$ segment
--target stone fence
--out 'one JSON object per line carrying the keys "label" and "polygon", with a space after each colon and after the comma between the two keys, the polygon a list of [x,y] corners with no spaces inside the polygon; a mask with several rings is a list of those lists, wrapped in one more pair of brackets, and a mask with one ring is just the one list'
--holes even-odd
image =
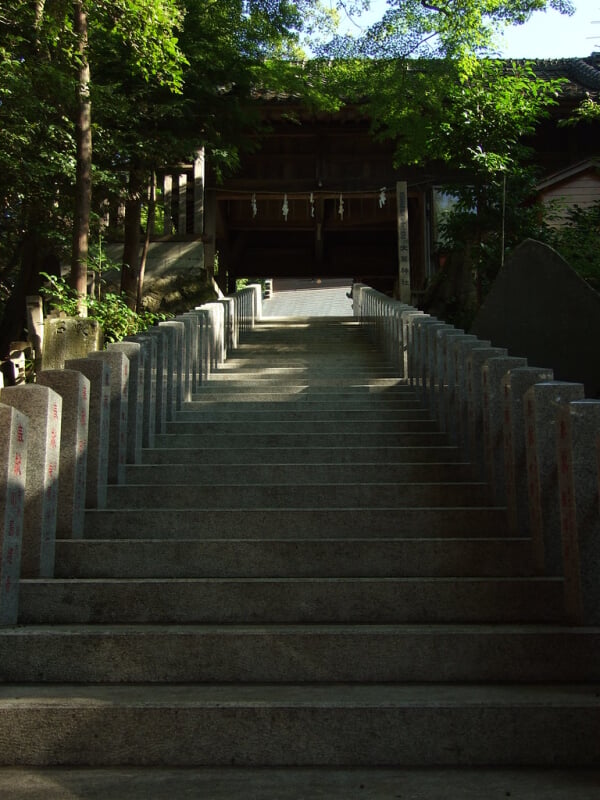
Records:
{"label": "stone fence", "polygon": [[538,576],[564,577],[565,605],[572,624],[600,625],[600,400],[585,399],[583,384],[554,380],[553,370],[527,364],[527,360],[429,315],[357,283],[353,290],[354,315],[366,326],[414,389],[419,399],[431,409],[441,427],[490,486],[494,502],[507,508],[508,536],[530,537],[534,567]]}
{"label": "stone fence", "polygon": [[61,368],[39,370],[36,382],[4,387],[0,381],[0,624],[9,625],[17,623],[19,578],[53,577],[56,538],[82,538],[85,508],[102,508],[106,505],[107,485],[123,483],[126,463],[140,463],[143,447],[153,447],[155,434],[164,432],[167,422],[174,419],[177,411],[226,359],[229,351],[237,346],[240,334],[252,328],[262,313],[261,285],[251,285],[229,297],[211,302],[121,342],[88,353],[85,357],[67,358]]}

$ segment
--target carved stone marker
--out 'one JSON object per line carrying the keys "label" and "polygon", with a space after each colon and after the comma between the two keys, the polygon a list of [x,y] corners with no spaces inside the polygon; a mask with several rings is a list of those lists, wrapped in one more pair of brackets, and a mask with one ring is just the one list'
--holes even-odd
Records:
{"label": "carved stone marker", "polygon": [[112,484],[124,484],[127,446],[128,406],[129,369],[129,360],[125,354],[115,350],[90,353],[89,358],[103,360],[110,367],[110,416],[109,439],[108,482]]}
{"label": "carved stone marker", "polygon": [[524,401],[526,450],[530,523],[534,567],[537,573],[552,576],[563,575],[557,455],[558,411],[564,404],[584,398],[583,384],[552,381],[536,384],[526,391]]}
{"label": "carved stone marker", "polygon": [[506,504],[506,494],[504,452],[504,387],[503,378],[510,369],[527,366],[527,361],[524,357],[493,357],[485,362],[482,372],[482,386],[484,455],[487,479],[492,489],[492,496],[495,503],[501,505]]}
{"label": "carved stone marker", "polygon": [[0,393],[0,401],[17,409],[28,417],[30,422],[27,440],[28,456],[28,466],[26,480],[21,571],[22,577],[54,577],[54,567],[59,470],[59,454],[61,431],[62,397],[50,388],[42,385],[27,384],[3,389]]}
{"label": "carved stone marker", "polygon": [[66,361],[65,368],[80,371],[90,381],[89,398],[89,417],[87,454],[86,507],[103,509],[106,505],[107,492],[110,427],[110,367],[101,359],[84,358]]}
{"label": "carved stone marker", "polygon": [[127,337],[126,341],[134,342],[140,345],[143,358],[143,407],[142,430],[142,447],[150,448],[154,447],[155,439],[157,413],[156,408],[157,384],[157,363],[158,339],[146,333],[140,333],[131,337]]}
{"label": "carved stone marker", "polygon": [[83,537],[87,471],[90,383],[89,379],[81,372],[69,369],[43,371],[38,374],[37,383],[51,388],[62,397],[60,452],[60,478],[58,490],[58,506],[56,532],[60,538],[79,538]]}
{"label": "carved stone marker", "polygon": [[122,352],[129,360],[129,379],[127,417],[127,450],[126,459],[127,463],[136,464],[141,463],[141,457],[143,430],[144,408],[144,368],[142,348],[140,342],[125,341],[110,343],[107,348],[107,352]]}
{"label": "carved stone marker", "polygon": [[518,367],[509,371],[503,378],[504,392],[504,457],[507,511],[510,531],[517,535],[525,535],[529,530],[529,517],[525,436],[524,396],[527,390],[536,383],[552,381],[554,376],[552,370],[535,367]]}
{"label": "carved stone marker", "polygon": [[44,330],[42,364],[43,369],[63,369],[66,360],[85,357],[89,352],[101,350],[103,346],[103,334],[102,329],[98,321],[92,318],[70,317],[46,317],[44,324]]}
{"label": "carved stone marker", "polygon": [[19,580],[21,572],[21,561],[25,487],[27,466],[27,454],[28,418],[15,408],[0,403],[0,625],[13,625],[17,623],[18,611]]}

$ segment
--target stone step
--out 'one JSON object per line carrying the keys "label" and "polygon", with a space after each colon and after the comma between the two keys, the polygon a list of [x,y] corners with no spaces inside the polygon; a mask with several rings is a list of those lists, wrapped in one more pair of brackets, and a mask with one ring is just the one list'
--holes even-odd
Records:
{"label": "stone step", "polygon": [[600,629],[585,629],[546,625],[289,625],[90,625],[32,626],[0,629],[0,681],[24,683],[232,683],[407,682],[424,683],[481,683],[485,681],[511,683],[574,682],[600,682]]}
{"label": "stone step", "polygon": [[205,485],[188,483],[176,485],[169,484],[168,492],[157,492],[156,485],[114,485],[107,488],[107,507],[114,509],[158,508],[167,509],[249,509],[266,508],[273,509],[318,508],[369,509],[385,508],[399,509],[418,506],[447,507],[484,506],[490,502],[488,485],[483,483],[399,483],[297,484],[215,484]]}
{"label": "stone step", "polygon": [[379,392],[349,392],[345,393],[321,392],[303,392],[301,388],[296,391],[266,392],[247,391],[243,392],[216,392],[208,391],[200,397],[196,392],[190,401],[185,402],[183,408],[191,407],[198,410],[245,411],[261,411],[267,409],[299,410],[309,412],[322,409],[345,410],[379,409],[402,410],[410,408],[422,410],[422,406],[412,394],[386,394]]}
{"label": "stone step", "polygon": [[259,447],[271,448],[276,447],[341,447],[346,442],[355,447],[385,447],[391,444],[406,447],[442,446],[448,443],[446,434],[439,432],[410,432],[389,434],[383,433],[363,433],[360,427],[351,434],[345,433],[310,432],[298,433],[254,433],[249,430],[245,432],[228,434],[196,433],[173,433],[157,434],[155,438],[155,448],[194,447],[204,447],[218,449],[245,449]]}
{"label": "stone step", "polygon": [[211,379],[203,384],[191,398],[195,400],[211,394],[231,393],[234,389],[264,393],[272,392],[276,393],[280,389],[286,394],[302,392],[313,395],[342,393],[359,394],[368,393],[402,397],[414,397],[414,390],[399,378],[357,378],[353,380],[345,377],[325,374],[321,377],[304,376],[305,380],[290,381],[290,379],[273,377],[253,380],[240,378],[235,374],[224,374],[219,377],[219,373],[211,373]]}
{"label": "stone step", "polygon": [[220,477],[226,477],[232,484],[243,483],[247,485],[270,483],[284,484],[379,483],[383,480],[387,483],[424,483],[469,481],[472,477],[473,466],[463,462],[407,464],[391,463],[341,463],[331,464],[315,463],[299,464],[259,462],[229,465],[221,472],[215,471],[215,464],[209,463],[171,464],[166,470],[163,463],[157,464],[126,465],[126,484],[142,484],[163,485],[182,484],[187,481],[191,484],[209,484]]}
{"label": "stone step", "polygon": [[318,445],[290,447],[239,447],[235,449],[200,447],[166,447],[142,450],[142,464],[193,464],[250,465],[257,462],[267,464],[279,463],[288,464],[329,464],[350,465],[356,463],[381,463],[383,468],[386,464],[433,463],[446,463],[457,461],[461,456],[457,447],[448,445],[434,446],[400,446],[386,445],[381,447],[371,446],[355,446],[353,438],[346,446],[328,447]]}
{"label": "stone step", "polygon": [[317,364],[307,359],[294,362],[283,355],[279,362],[269,354],[262,361],[256,358],[240,359],[229,359],[219,366],[211,375],[211,380],[219,381],[236,380],[275,380],[280,378],[293,383],[309,378],[311,382],[332,378],[337,381],[341,379],[363,383],[388,381],[394,386],[399,382],[405,384],[404,378],[398,378],[398,370],[391,367],[389,363],[374,361],[364,365],[357,365],[356,360],[339,357]]}
{"label": "stone step", "polygon": [[600,701],[598,684],[448,686],[444,684],[385,684],[375,685],[223,685],[207,684],[110,686],[98,685],[13,685],[0,687],[1,712],[0,717],[0,762],[4,765],[30,765],[121,766],[132,765],[191,766],[195,765],[280,766],[482,766],[595,767],[600,760]]}
{"label": "stone step", "polygon": [[262,391],[271,387],[276,390],[279,386],[287,391],[289,387],[305,386],[314,392],[337,390],[366,390],[375,389],[381,391],[399,388],[405,393],[412,391],[395,376],[385,377],[379,377],[374,373],[372,377],[362,372],[354,374],[325,370],[321,373],[311,374],[304,372],[295,374],[292,380],[288,375],[280,373],[249,372],[245,373],[233,372],[217,372],[211,373],[210,380],[196,390],[199,395],[205,394],[211,389],[217,392],[224,390],[229,391],[233,388],[248,390],[255,388]]}
{"label": "stone step", "polygon": [[226,767],[166,768],[146,765],[142,767],[86,768],[0,768],[0,795],[15,800],[64,800],[69,797],[90,800],[180,800],[184,798],[206,798],[212,800],[238,800],[251,797],[263,800],[306,800],[310,798],[341,800],[358,797],[368,800],[384,800],[401,797],[411,800],[439,800],[475,798],[514,798],[528,800],[591,800],[600,785],[600,769],[473,768],[358,768],[293,767],[277,768]]}
{"label": "stone step", "polygon": [[166,423],[166,435],[217,435],[236,436],[250,434],[254,436],[297,435],[302,434],[314,437],[326,435],[352,436],[360,435],[362,438],[376,434],[385,434],[388,439],[393,439],[398,434],[423,433],[436,433],[440,430],[437,422],[432,419],[347,419],[338,415],[338,419],[328,419],[322,420],[318,418],[299,420],[231,421],[203,421],[180,419]]}
{"label": "stone step", "polygon": [[559,622],[564,620],[562,579],[555,578],[501,577],[497,578],[274,578],[112,579],[25,579],[20,582],[19,624],[212,623],[386,623]]}
{"label": "stone step", "polygon": [[55,576],[59,578],[127,578],[266,577],[385,577],[528,576],[532,574],[531,542],[526,538],[480,539],[231,539],[133,539],[117,540],[101,539],[57,540]]}
{"label": "stone step", "polygon": [[319,405],[303,403],[291,408],[286,404],[261,404],[255,408],[248,408],[249,404],[240,403],[227,410],[218,411],[218,407],[207,409],[205,404],[188,402],[181,411],[177,412],[176,421],[185,423],[228,422],[238,423],[243,422],[250,426],[263,422],[294,422],[315,421],[321,423],[325,421],[353,421],[359,423],[375,419],[393,422],[413,420],[418,421],[432,419],[429,410],[422,408],[409,408],[400,409],[376,407],[347,407],[340,415],[340,409],[330,404]]}
{"label": "stone step", "polygon": [[509,536],[505,509],[494,507],[444,508],[362,509],[217,509],[123,509],[87,510],[85,516],[85,538],[119,539],[176,538],[204,539],[225,538],[284,538],[288,539],[319,538],[370,538],[387,537],[407,538],[504,537]]}

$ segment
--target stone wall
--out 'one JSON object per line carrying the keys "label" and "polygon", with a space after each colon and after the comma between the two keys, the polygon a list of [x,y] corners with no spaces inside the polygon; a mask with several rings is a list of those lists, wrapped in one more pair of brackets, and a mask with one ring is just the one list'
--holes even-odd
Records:
{"label": "stone wall", "polygon": [[558,253],[548,246],[532,240],[526,240],[514,251],[497,277],[471,328],[471,332],[481,338],[488,339],[495,345],[506,347],[516,355],[526,357],[530,363],[546,365],[552,368],[557,379],[584,383],[587,397],[600,397],[600,359],[598,355],[598,344],[600,340],[600,297],[567,263]]}

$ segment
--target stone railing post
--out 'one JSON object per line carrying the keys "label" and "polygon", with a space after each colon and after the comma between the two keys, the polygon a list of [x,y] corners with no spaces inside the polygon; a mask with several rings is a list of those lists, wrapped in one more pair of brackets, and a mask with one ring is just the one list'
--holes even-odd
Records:
{"label": "stone railing post", "polygon": [[27,472],[26,476],[21,565],[21,576],[32,578],[54,576],[54,567],[60,452],[62,397],[46,385],[24,384],[0,390],[0,402],[11,406],[29,418],[27,442]]}
{"label": "stone railing post", "polygon": [[62,397],[59,474],[56,533],[59,538],[79,538],[83,537],[86,493],[90,393],[90,381],[83,373],[70,369],[42,371],[37,375],[37,384],[49,387]]}
{"label": "stone railing post", "polygon": [[251,328],[253,328],[257,322],[262,319],[262,286],[259,284],[249,284],[247,288],[253,292],[252,301],[252,307]]}
{"label": "stone railing post", "polygon": [[187,320],[189,325],[190,347],[190,395],[192,396],[198,391],[202,381],[201,362],[201,328],[199,315],[194,312],[187,312],[180,317],[185,321]]}
{"label": "stone railing post", "polygon": [[427,368],[427,338],[426,329],[430,326],[442,324],[437,318],[426,315],[412,317],[412,326],[414,385],[416,395],[419,400],[423,402],[426,396]]}
{"label": "stone railing post", "polygon": [[226,355],[237,346],[234,334],[236,326],[235,323],[235,310],[233,298],[227,297],[216,301],[223,307],[224,317],[223,323],[224,331],[224,350]]}
{"label": "stone railing post", "polygon": [[144,408],[144,372],[143,353],[140,342],[122,341],[108,344],[107,352],[122,352],[129,360],[129,383],[127,395],[128,399],[127,410],[127,441],[126,462],[133,464],[141,463],[141,457],[143,430]]}
{"label": "stone railing post", "polygon": [[87,448],[86,507],[103,509],[106,505],[107,493],[110,423],[110,366],[100,359],[83,358],[70,360],[65,363],[65,368],[82,373],[89,380],[89,418]]}
{"label": "stone railing post", "polygon": [[106,363],[110,371],[110,404],[109,427],[108,468],[108,484],[122,484],[125,480],[125,469],[127,449],[129,368],[129,360],[125,354],[116,349],[89,353],[88,358],[101,360]]}
{"label": "stone railing post", "polygon": [[164,325],[159,322],[154,330],[158,330],[163,337],[163,344],[165,360],[165,378],[163,383],[165,394],[165,417],[167,423],[174,419],[177,409],[177,393],[175,387],[176,380],[175,359],[175,351],[177,334],[174,328]]}
{"label": "stone railing post", "polygon": [[534,567],[537,573],[554,576],[563,574],[557,455],[558,410],[567,403],[585,398],[583,384],[560,382],[536,383],[525,392],[524,403],[526,454],[530,524]]}
{"label": "stone railing post", "polygon": [[184,327],[182,331],[182,371],[183,375],[182,382],[182,404],[191,400],[193,378],[192,377],[194,359],[193,350],[195,331],[193,322],[187,314],[177,315],[174,321],[183,323]]}
{"label": "stone railing post", "polygon": [[199,317],[201,329],[201,360],[202,380],[209,380],[212,371],[213,359],[213,338],[211,322],[211,316],[208,309],[203,306],[195,308],[195,312]]}
{"label": "stone railing post", "polygon": [[436,412],[441,431],[446,432],[453,427],[449,418],[451,393],[454,393],[455,385],[454,367],[452,342],[455,337],[466,336],[463,330],[450,327],[449,329],[444,328],[436,329],[437,342],[436,347],[436,358],[437,362],[436,369],[438,376]]}
{"label": "stone railing post", "polygon": [[598,572],[600,561],[600,515],[598,503],[598,464],[594,444],[600,431],[600,400],[578,400],[561,407],[558,412],[558,461],[559,491],[565,584],[565,602],[569,618],[574,624],[600,625],[600,581]]}
{"label": "stone railing post", "polygon": [[405,360],[405,374],[411,386],[415,386],[416,358],[415,349],[414,330],[413,326],[415,318],[420,318],[425,316],[421,310],[409,309],[401,312],[401,321],[403,333],[402,336],[406,355]]}
{"label": "stone railing post", "polygon": [[527,366],[526,358],[506,356],[508,357],[494,357],[487,360],[483,366],[482,375],[483,431],[485,474],[488,482],[491,487],[493,500],[498,505],[506,505],[504,450],[504,377],[510,369]]}
{"label": "stone railing post", "polygon": [[484,474],[485,452],[483,436],[484,428],[483,375],[483,368],[490,358],[507,356],[506,348],[489,347],[491,348],[474,349],[467,355],[467,396],[469,440],[470,446],[469,457],[480,473]]}
{"label": "stone railing post", "polygon": [[21,573],[22,543],[27,465],[28,417],[16,408],[0,402],[0,625],[15,625],[18,620],[19,581]]}
{"label": "stone railing post", "polygon": [[438,351],[441,346],[441,338],[444,332],[450,332],[455,330],[452,325],[442,322],[438,322],[425,328],[426,341],[425,344],[427,361],[425,375],[426,387],[425,402],[435,416],[437,417],[442,378],[440,371],[440,366],[438,356]]}
{"label": "stone railing post", "polygon": [[534,367],[516,367],[508,372],[503,378],[504,408],[503,420],[504,456],[506,497],[509,529],[513,534],[522,536],[529,532],[529,516],[525,435],[524,397],[527,390],[536,383],[552,381],[554,376],[552,370]]}
{"label": "stone railing post", "polygon": [[[153,389],[155,413],[154,430],[154,434],[164,433],[166,429],[167,409],[168,348],[169,342],[168,334],[162,329],[157,326],[145,330],[142,336],[147,337],[153,340],[155,344],[155,376]],[[154,348],[151,357],[154,358]]]}
{"label": "stone railing post", "polygon": [[185,352],[185,326],[182,321],[172,320],[159,322],[159,326],[174,331],[173,354],[172,400],[174,401],[174,411],[181,410],[184,399],[185,393],[185,379],[184,368],[186,359]]}
{"label": "stone railing post", "polygon": [[[448,422],[448,431],[453,441],[461,447],[464,453],[468,455],[470,451],[468,416],[467,367],[467,360],[472,350],[490,348],[490,342],[470,335],[455,337],[451,339],[451,350],[450,354],[453,361],[452,374],[452,383],[450,383],[450,416]],[[454,427],[451,423],[454,419]]]}
{"label": "stone railing post", "polygon": [[142,402],[143,410],[141,447],[146,448],[154,448],[157,418],[157,390],[159,386],[158,379],[158,362],[157,358],[158,348],[158,338],[146,332],[127,337],[125,341],[139,344],[141,348],[143,371],[143,385]]}

